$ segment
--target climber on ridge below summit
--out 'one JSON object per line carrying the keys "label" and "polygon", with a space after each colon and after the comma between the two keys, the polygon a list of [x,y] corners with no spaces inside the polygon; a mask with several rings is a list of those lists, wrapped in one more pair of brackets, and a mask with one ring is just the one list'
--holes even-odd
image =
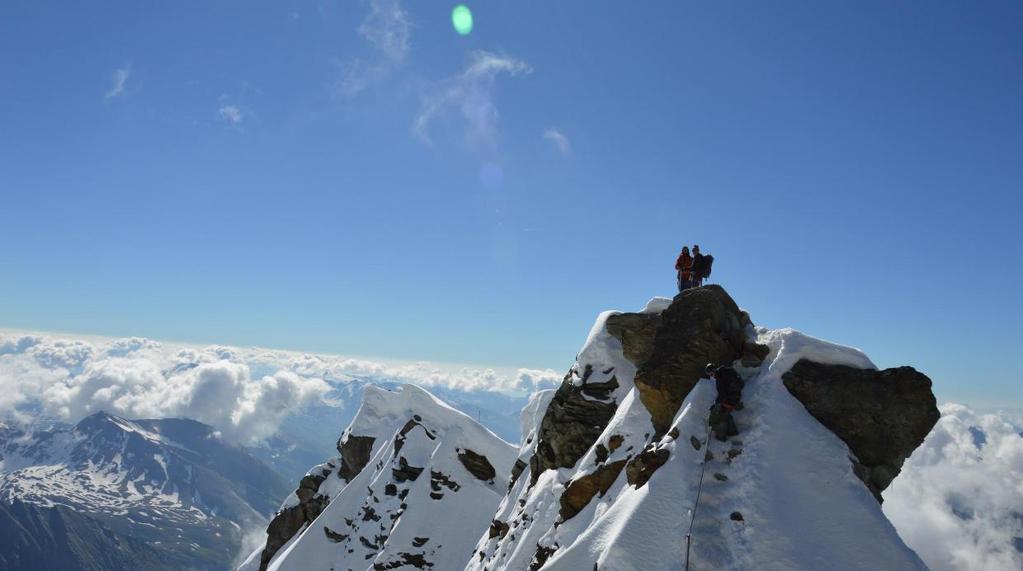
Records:
{"label": "climber on ridge below summit", "polygon": [[730,436],[738,435],[737,427],[731,412],[741,405],[741,399],[744,382],[735,369],[729,366],[718,367],[709,363],[706,367],[706,378],[715,380],[717,391],[717,396],[714,404],[711,408],[709,423],[717,440],[724,441]]}

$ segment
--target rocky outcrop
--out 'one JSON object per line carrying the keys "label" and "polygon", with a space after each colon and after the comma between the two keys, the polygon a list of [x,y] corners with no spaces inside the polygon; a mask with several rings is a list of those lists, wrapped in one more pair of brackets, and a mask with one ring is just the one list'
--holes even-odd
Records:
{"label": "rocky outcrop", "polygon": [[[260,560],[260,571],[264,571],[277,551],[308,524],[315,520],[331,500],[318,492],[320,487],[336,466],[327,464],[303,477],[295,493],[299,503],[281,509],[274,516],[267,528],[267,539]],[[371,437],[346,434],[338,442],[337,449],[341,453],[340,466],[337,471],[338,476],[350,482],[366,465],[369,461],[375,439]]]}
{"label": "rocky outcrop", "polygon": [[655,471],[665,464],[670,456],[669,450],[662,448],[656,448],[652,445],[650,445],[629,462],[626,469],[627,482],[637,488],[641,487],[647,483]]}
{"label": "rocky outcrop", "polygon": [[357,436],[348,434],[339,444],[337,448],[341,456],[341,467],[339,471],[339,476],[347,481],[351,481],[354,477],[359,474],[369,461],[375,439],[368,436]]}
{"label": "rocky outcrop", "polygon": [[530,485],[534,484],[541,473],[548,469],[572,467],[598,438],[614,414],[617,406],[613,403],[603,402],[587,397],[587,385],[577,386],[567,377],[555,394],[541,422],[536,453],[530,458]]}
{"label": "rocky outcrop", "polygon": [[625,459],[599,466],[594,472],[570,481],[560,499],[560,516],[562,521],[566,521],[574,516],[586,506],[596,494],[604,495],[616,480],[625,465]]}
{"label": "rocky outcrop", "polygon": [[[635,378],[635,382],[641,401],[649,411],[657,435],[664,434],[686,396],[703,376],[707,363],[728,364],[751,352],[746,333],[751,326],[749,318],[720,286],[709,285],[684,291],[674,298],[673,302],[660,316],[649,357],[639,365]],[[627,339],[632,339],[630,353],[641,356],[649,351],[642,343],[649,343],[649,334],[639,332],[650,328],[649,323],[643,327],[634,327],[623,338],[623,347]]]}
{"label": "rocky outcrop", "polygon": [[786,389],[802,403],[809,413],[846,443],[855,455],[854,471],[878,500],[882,502],[881,493],[899,473],[906,458],[921,444],[940,416],[928,377],[908,366],[883,370],[861,369],[838,365],[826,365],[803,359],[782,376]]}
{"label": "rocky outcrop", "polygon": [[485,456],[468,449],[458,450],[458,459],[469,472],[476,478],[485,482],[491,481],[496,477],[496,472],[493,466]]}
{"label": "rocky outcrop", "polygon": [[606,328],[609,334],[617,338],[622,344],[624,356],[630,361],[638,366],[647,361],[653,352],[654,342],[661,319],[661,313],[620,313],[609,316],[606,322]]}
{"label": "rocky outcrop", "polygon": [[298,489],[294,492],[298,499],[298,503],[280,510],[271,521],[267,528],[267,539],[260,560],[260,571],[264,571],[277,551],[297,533],[320,514],[329,502],[330,499],[318,494],[319,487],[324,482],[332,470],[328,467],[315,470],[301,479]]}

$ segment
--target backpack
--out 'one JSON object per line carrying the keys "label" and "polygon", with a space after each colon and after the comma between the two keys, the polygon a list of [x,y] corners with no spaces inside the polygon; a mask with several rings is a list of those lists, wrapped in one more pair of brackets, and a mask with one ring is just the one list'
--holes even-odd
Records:
{"label": "backpack", "polygon": [[712,255],[704,255],[702,276],[699,277],[704,278],[709,278],[712,270],[712,266],[714,259]]}

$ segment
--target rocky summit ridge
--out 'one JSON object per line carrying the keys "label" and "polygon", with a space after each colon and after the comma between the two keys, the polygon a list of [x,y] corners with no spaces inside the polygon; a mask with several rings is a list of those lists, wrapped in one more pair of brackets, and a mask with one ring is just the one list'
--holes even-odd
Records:
{"label": "rocky summit ridge", "polygon": [[[672,299],[655,298],[641,312],[602,312],[559,388],[535,394],[522,413],[522,440],[517,452],[458,412],[444,407],[420,389],[406,388],[409,398],[373,392],[339,442],[339,457],[311,470],[271,523],[265,547],[249,561],[250,569],[460,569],[484,571],[679,569],[687,559],[695,569],[925,569],[918,556],[904,544],[879,508],[882,493],[939,418],[929,378],[909,367],[879,370],[861,351],[813,338],[794,330],[758,328],[722,287],[713,285],[686,290]],[[706,363],[733,366],[744,379],[743,406],[733,414],[741,434],[722,443],[710,437],[707,415],[716,393],[713,382],[704,379]],[[458,542],[453,531],[478,537],[478,541]]]}

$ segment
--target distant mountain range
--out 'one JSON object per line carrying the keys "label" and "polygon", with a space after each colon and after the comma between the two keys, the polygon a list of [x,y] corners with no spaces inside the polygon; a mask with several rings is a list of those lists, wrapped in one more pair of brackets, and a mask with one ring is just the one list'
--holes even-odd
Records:
{"label": "distant mountain range", "polygon": [[[0,504],[4,504],[3,521],[9,530],[0,569],[37,569],[23,565],[43,554],[57,569],[117,569],[120,561],[136,570],[131,561],[148,561],[174,569],[221,570],[229,567],[237,556],[245,533],[263,527],[290,488],[279,474],[240,447],[225,443],[211,427],[185,419],[129,420],[97,412],[72,427],[60,426],[32,433],[5,426],[0,427]],[[59,544],[67,547],[59,551],[46,547]]]}

